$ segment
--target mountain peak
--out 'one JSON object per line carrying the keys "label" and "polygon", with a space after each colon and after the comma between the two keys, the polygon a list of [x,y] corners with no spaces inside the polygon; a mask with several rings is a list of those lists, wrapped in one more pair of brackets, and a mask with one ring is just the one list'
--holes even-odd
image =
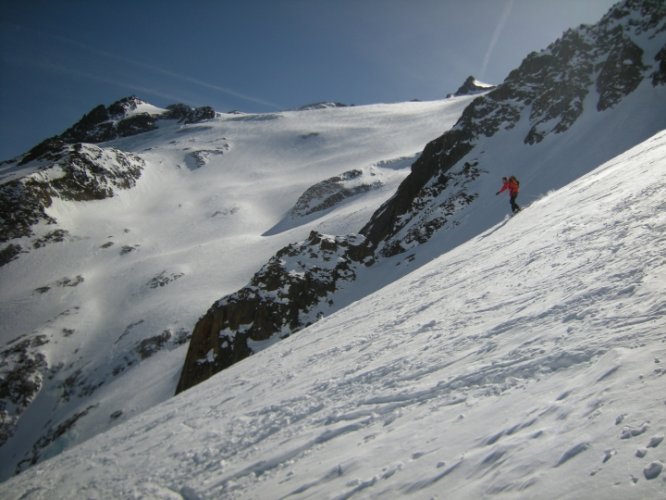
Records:
{"label": "mountain peak", "polygon": [[497,86],[490,84],[481,82],[473,76],[469,76],[454,94],[450,94],[446,97],[472,95],[488,91],[493,89]]}
{"label": "mountain peak", "polygon": [[133,95],[121,99],[111,104],[107,109],[112,116],[119,116],[126,117],[142,105],[147,104],[137,97]]}
{"label": "mountain peak", "polygon": [[156,118],[166,111],[149,104],[135,96],[129,96],[116,101],[107,107],[101,103],[85,115],[76,123],[58,137],[68,143],[85,142],[99,143],[114,139],[118,137],[133,135],[156,128]]}
{"label": "mountain peak", "polygon": [[187,124],[196,123],[214,118],[215,110],[209,106],[194,108],[184,104],[173,104],[164,109],[148,103],[135,96],[129,96],[116,101],[108,106],[100,104],[87,113],[77,122],[60,135],[46,139],[22,156],[19,164],[24,165],[29,162],[41,158],[46,154],[51,154],[64,144],[87,143],[99,143],[147,132],[158,128],[158,120],[171,119]]}

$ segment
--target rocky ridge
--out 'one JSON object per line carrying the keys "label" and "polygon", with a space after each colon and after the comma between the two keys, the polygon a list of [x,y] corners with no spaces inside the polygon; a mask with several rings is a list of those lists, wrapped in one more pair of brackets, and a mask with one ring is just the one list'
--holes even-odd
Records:
{"label": "rocky ridge", "polygon": [[[376,212],[372,219],[361,231],[388,256],[406,250],[418,233],[422,242],[447,223],[447,218],[441,216],[457,200],[472,200],[475,194],[450,183],[450,176],[460,177],[476,163],[471,153],[482,137],[490,137],[503,130],[514,129],[526,116],[529,124],[523,143],[531,145],[539,143],[548,135],[565,133],[583,113],[583,102],[591,95],[596,95],[596,107],[599,112],[613,107],[637,88],[644,79],[649,79],[653,85],[663,85],[664,49],[650,58],[636,42],[664,37],[666,8],[662,2],[629,0],[612,8],[598,24],[570,30],[545,50],[529,54],[517,69],[511,72],[503,83],[490,92],[476,99],[466,108],[457,124],[448,132],[428,144],[394,197]],[[461,162],[469,154],[470,160]]]}
{"label": "rocky ridge", "polygon": [[[157,129],[157,120],[174,120],[186,124],[196,123],[214,118],[216,112],[209,107],[192,108],[183,104],[169,105],[165,111],[151,106],[133,96],[119,100],[108,106],[99,105],[83,116],[78,122],[61,134],[45,140],[20,157],[0,163],[0,244],[34,235],[33,227],[41,222],[54,227],[58,222],[46,212],[55,198],[70,201],[84,201],[104,199],[113,196],[114,190],[133,188],[146,163],[138,156],[115,149],[94,145],[114,139],[138,134]],[[25,244],[15,242],[0,248],[0,266],[17,258],[26,251]],[[62,242],[62,232],[56,228],[32,243],[36,248],[52,241],[59,241],[48,235],[59,235]],[[23,169],[28,169],[28,174],[22,174]]]}
{"label": "rocky ridge", "polygon": [[52,155],[57,154],[64,144],[87,143],[99,143],[147,132],[157,129],[159,120],[174,120],[186,124],[196,123],[214,118],[216,112],[209,106],[193,108],[184,104],[175,104],[168,106],[165,110],[148,105],[134,95],[115,102],[108,106],[100,104],[87,113],[76,123],[61,134],[45,140],[17,159],[12,161],[24,165],[35,160],[48,160]]}
{"label": "rocky ridge", "polygon": [[496,87],[495,85],[488,84],[480,82],[473,76],[469,76],[457,90],[454,94],[448,94],[447,97],[453,97],[478,94],[489,91]]}
{"label": "rocky ridge", "polygon": [[[216,116],[211,107],[193,108],[178,103],[163,110],[147,104],[135,97],[127,97],[107,106],[97,106],[60,135],[47,139],[16,159],[0,163],[0,244],[0,267],[27,253],[45,246],[77,238],[61,227],[50,209],[56,200],[68,202],[85,202],[113,197],[118,191],[134,188],[147,163],[140,156],[111,147],[94,144],[153,130],[158,127],[158,120],[174,120],[186,124],[207,120]],[[59,312],[44,330],[21,335],[4,346],[0,353],[0,447],[13,437],[17,423],[46,384],[57,388],[64,403],[75,398],[83,400],[132,366],[162,350],[173,350],[189,340],[189,332],[181,330],[167,330],[131,343],[124,341],[121,348],[118,341],[131,331],[130,327],[119,336],[116,349],[120,354],[113,365],[89,370],[76,358],[66,366],[49,360],[49,349],[62,342],[74,342],[86,332],[76,330],[69,326],[59,326],[68,317],[76,315],[78,307]],[[93,407],[84,405],[81,410],[71,414],[58,415],[56,409],[43,432],[35,440],[31,452],[17,463],[16,473],[35,463]],[[81,275],[65,276],[34,288],[33,295],[38,297],[60,289],[66,290],[77,287],[86,281],[86,276]],[[153,278],[146,286],[152,288],[162,287],[183,275],[164,271]],[[123,246],[119,253],[123,255],[135,249]],[[114,244],[109,241],[102,249]]]}
{"label": "rocky ridge", "polygon": [[334,207],[346,199],[351,197],[377,188],[381,186],[381,181],[366,180],[363,170],[355,169],[343,173],[320,182],[312,186],[301,195],[292,209],[292,216],[302,217]]}
{"label": "rocky ridge", "polygon": [[253,353],[252,345],[285,337],[311,324],[331,308],[334,294],[345,284],[353,282],[356,278],[359,267],[371,265],[373,252],[368,240],[360,235],[333,236],[312,232],[306,241],[284,247],[258,271],[247,286],[215,303],[197,323],[177,389],[180,392],[208,378],[219,371],[245,358]]}
{"label": "rocky ridge", "polygon": [[146,106],[146,103],[135,96],[130,96],[115,102],[109,106],[99,105],[83,116],[78,122],[61,134],[58,138],[68,143],[83,142],[97,143],[147,132],[156,129],[158,120],[174,120],[186,124],[196,123],[214,118],[216,113],[210,106],[195,108],[180,103],[167,106],[166,110]]}
{"label": "rocky ridge", "polygon": [[335,102],[318,102],[299,107],[298,110],[301,111],[316,110],[333,108],[348,107],[348,105],[343,103]]}
{"label": "rocky ridge", "polygon": [[[103,386],[133,366],[163,350],[172,350],[187,342],[190,337],[188,332],[165,330],[159,334],[130,343],[123,347],[123,355],[117,357],[115,363],[93,373],[76,366],[50,363],[48,357],[42,350],[50,345],[57,344],[63,339],[76,337],[77,331],[63,328],[48,334],[35,334],[20,336],[9,343],[0,353],[0,446],[4,445],[13,435],[16,424],[47,382],[59,384],[60,404],[76,399],[85,400]],[[17,463],[15,472],[19,473],[39,461],[55,442],[91,411],[97,405],[89,405],[79,411],[61,418],[54,417],[35,441],[29,454]],[[75,279],[65,278],[55,285],[63,287],[79,285],[84,279],[80,276]],[[116,345],[129,334],[135,325],[131,325],[115,340]],[[123,414],[119,411],[108,418],[115,420]],[[61,316],[76,314],[76,311],[64,311]]]}
{"label": "rocky ridge", "polygon": [[[0,242],[32,237],[36,236],[33,227],[40,223],[50,226],[55,226],[57,222],[47,211],[55,198],[70,201],[84,201],[104,199],[113,196],[114,191],[133,187],[140,176],[145,163],[140,157],[112,148],[102,148],[95,145],[78,143],[71,146],[58,140],[58,147],[53,144],[48,153],[42,156],[37,170],[25,176],[0,184]],[[55,227],[33,240],[31,245],[37,248],[54,241],[62,241],[64,233]],[[2,250],[0,265],[5,264],[24,251],[19,243],[13,243]]]}

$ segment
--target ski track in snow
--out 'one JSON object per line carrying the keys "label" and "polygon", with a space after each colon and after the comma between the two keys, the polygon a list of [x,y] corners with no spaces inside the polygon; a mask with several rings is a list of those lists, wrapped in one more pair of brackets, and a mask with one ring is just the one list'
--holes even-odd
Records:
{"label": "ski track in snow", "polygon": [[517,216],[328,318],[123,424],[0,485],[0,496],[7,498],[287,498],[476,498],[501,494],[510,498],[663,498],[665,493],[666,433],[666,253],[666,132],[661,133],[575,182],[539,200]]}

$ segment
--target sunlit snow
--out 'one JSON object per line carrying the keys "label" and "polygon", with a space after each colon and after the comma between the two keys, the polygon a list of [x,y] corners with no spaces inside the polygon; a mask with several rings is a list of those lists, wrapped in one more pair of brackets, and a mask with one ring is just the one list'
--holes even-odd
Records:
{"label": "sunlit snow", "polygon": [[513,498],[661,498],[665,490],[666,376],[666,259],[663,252],[666,241],[666,133],[662,132],[568,185],[541,198],[522,211],[377,292],[139,416],[0,485],[2,498],[347,498],[354,495],[376,498],[478,498],[501,493]]}

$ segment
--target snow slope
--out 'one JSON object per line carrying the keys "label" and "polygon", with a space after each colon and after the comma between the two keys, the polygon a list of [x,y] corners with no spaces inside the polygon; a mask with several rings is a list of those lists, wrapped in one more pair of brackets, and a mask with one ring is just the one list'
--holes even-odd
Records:
{"label": "snow slope", "polygon": [[[428,143],[411,167],[411,173],[365,225],[357,235],[321,238],[318,234],[273,256],[244,288],[213,303],[195,327],[177,390],[186,390],[249,354],[249,343],[272,342],[310,324],[317,316],[326,316],[389,283],[436,256],[471,239],[500,221],[508,209],[507,196],[495,197],[503,176],[516,175],[521,181],[520,204],[526,205],[549,191],[565,185],[666,128],[666,6],[647,0],[626,0],[615,5],[597,24],[569,30],[542,51],[530,53],[501,85],[472,101],[453,128]],[[373,261],[403,256],[393,267],[373,265]],[[321,191],[334,188],[328,183],[317,185]],[[371,257],[366,250],[368,241],[375,246]]]}
{"label": "snow slope", "polygon": [[666,487],[666,410],[666,256],[666,130],[557,191],[544,196],[515,217],[504,221],[397,281],[295,335],[93,439],[0,484],[2,498],[370,498],[477,498],[487,496],[518,498],[663,498]]}
{"label": "snow slope", "polygon": [[[189,125],[165,120],[157,130],[100,144],[106,152],[109,147],[137,155],[146,163],[134,189],[116,191],[113,198],[83,202],[57,200],[46,212],[57,221],[57,226],[42,224],[34,228],[35,236],[11,241],[30,251],[0,268],[0,368],[6,381],[26,366],[29,356],[36,368],[29,378],[39,391],[24,412],[15,407],[5,408],[20,421],[7,442],[0,449],[0,478],[5,478],[36,461],[82,441],[172,396],[186,353],[186,343],[196,321],[212,301],[241,287],[270,255],[286,244],[303,239],[312,229],[336,233],[357,231],[407,174],[411,161],[427,141],[451,127],[472,98],[466,97],[433,102],[393,104],[252,115],[217,115],[216,119]],[[300,196],[313,185],[353,169],[361,170],[375,188],[306,217],[294,218],[290,213]],[[2,183],[46,166],[43,161],[22,166],[2,164]],[[55,228],[62,232],[59,241],[43,244]],[[141,102],[136,111],[154,111],[150,105]]]}
{"label": "snow slope", "polygon": [[[144,133],[98,145],[73,145],[64,156],[106,157],[104,168],[94,162],[76,173],[95,187],[98,170],[121,174],[114,198],[89,202],[55,201],[33,233],[15,225],[11,243],[4,229],[24,209],[9,182],[31,170],[50,179],[65,174],[67,168],[43,170],[48,154],[59,155],[57,140],[39,144],[20,162],[0,164],[1,243],[0,258],[0,480],[126,420],[172,395],[196,318],[213,302],[247,284],[252,273],[281,247],[305,239],[311,230],[340,235],[361,230],[387,259],[366,269],[361,262],[354,284],[341,283],[319,308],[295,312],[308,320],[336,312],[485,231],[502,220],[507,208],[506,198],[493,197],[502,175],[515,174],[522,180],[521,205],[573,181],[666,127],[665,9],[660,2],[625,0],[610,11],[597,25],[570,30],[546,49],[529,55],[503,84],[481,98],[347,108],[326,105],[307,110],[259,115],[215,115],[212,109],[177,107],[185,116],[168,119],[135,114],[125,119],[128,108],[155,113],[161,111],[133,97],[122,101],[123,106],[98,107],[65,134],[73,141],[98,141],[140,131]],[[215,360],[211,348],[193,339],[191,364]],[[293,329],[251,339],[266,346]],[[213,328],[209,334],[217,344],[228,342]],[[414,173],[396,188],[413,162]],[[73,173],[62,185],[77,187]],[[29,200],[39,207],[44,191]],[[238,331],[229,331],[229,337],[242,341]],[[133,189],[135,171],[143,172]],[[108,177],[98,175],[103,188]],[[45,224],[52,217],[58,225]]]}

